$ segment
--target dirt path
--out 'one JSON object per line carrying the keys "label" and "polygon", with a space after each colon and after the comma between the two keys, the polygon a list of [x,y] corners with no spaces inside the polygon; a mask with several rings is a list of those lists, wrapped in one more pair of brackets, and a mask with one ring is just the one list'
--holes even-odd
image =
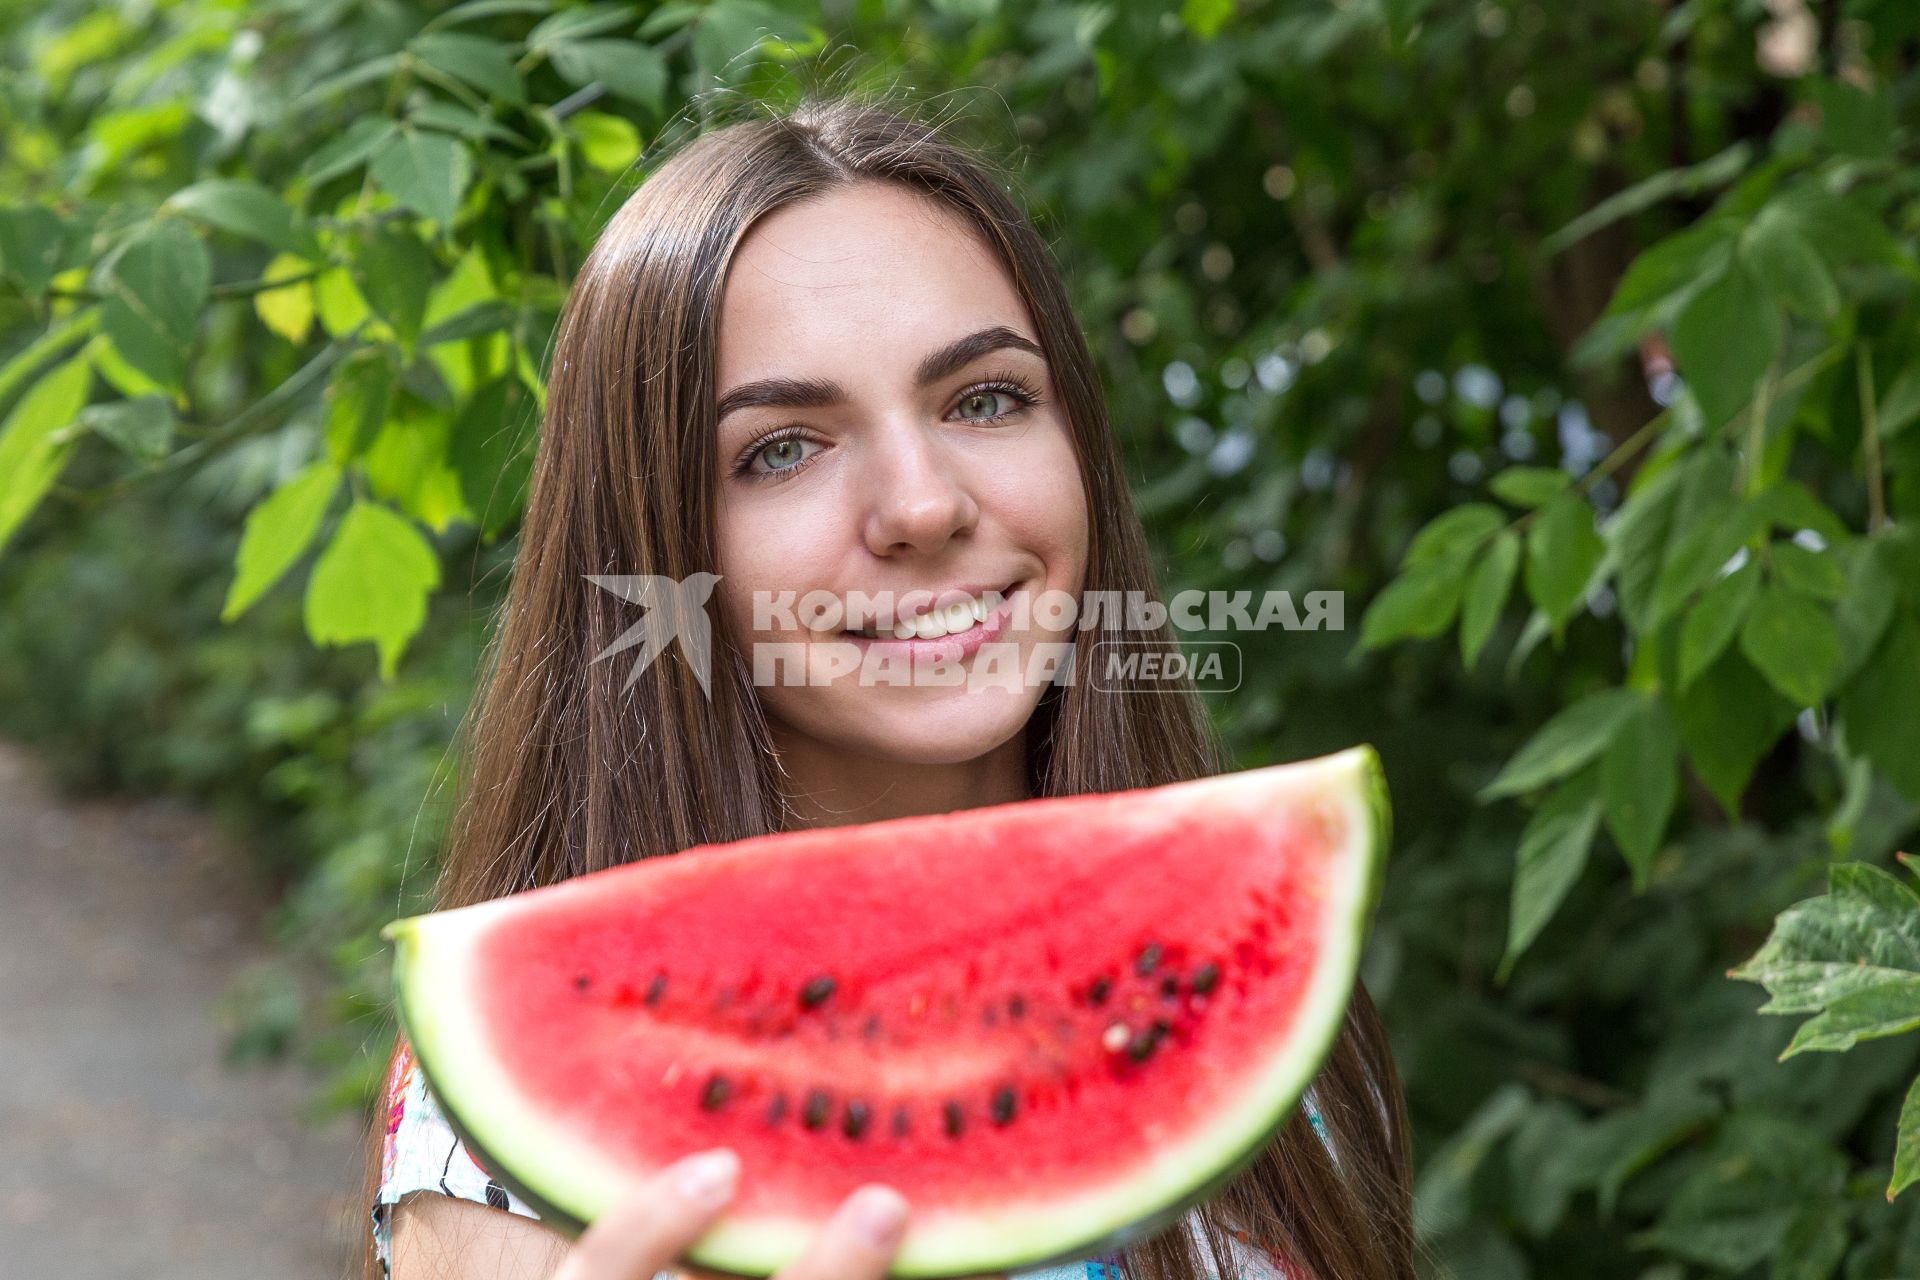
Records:
{"label": "dirt path", "polygon": [[344,1231],[358,1160],[353,1123],[345,1119],[318,1130],[300,1120],[312,1082],[294,1068],[232,1069],[223,1065],[218,1003],[231,976],[266,953],[257,924],[261,902],[235,885],[234,860],[201,819],[161,801],[70,803],[54,793],[24,751],[0,742],[0,1153],[0,1275],[70,1280],[241,1280],[335,1280],[345,1274]]}

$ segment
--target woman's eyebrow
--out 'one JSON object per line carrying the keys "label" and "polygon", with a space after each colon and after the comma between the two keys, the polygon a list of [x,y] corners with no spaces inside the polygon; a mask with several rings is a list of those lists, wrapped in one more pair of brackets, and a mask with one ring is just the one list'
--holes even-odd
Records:
{"label": "woman's eyebrow", "polygon": [[[773,377],[740,384],[723,395],[718,402],[716,420],[722,420],[737,410],[752,407],[820,408],[843,403],[849,398],[843,385],[831,380]],[[1023,350],[1044,359],[1044,354],[1037,342],[1006,326],[995,325],[967,334],[924,356],[916,370],[916,385],[924,387],[952,374],[987,353],[1008,348]]]}

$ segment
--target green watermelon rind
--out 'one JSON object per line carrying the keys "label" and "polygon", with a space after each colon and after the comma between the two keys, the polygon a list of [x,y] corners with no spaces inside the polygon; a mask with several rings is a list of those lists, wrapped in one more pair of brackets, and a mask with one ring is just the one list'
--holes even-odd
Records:
{"label": "green watermelon rind", "polygon": [[[1286,1124],[1339,1033],[1359,966],[1360,954],[1382,891],[1392,818],[1383,770],[1373,749],[1362,746],[1287,768],[1347,771],[1350,778],[1330,784],[1349,793],[1361,818],[1346,853],[1351,911],[1347,927],[1326,926],[1321,968],[1295,1022],[1295,1034],[1285,1056],[1275,1059],[1257,1096],[1274,1100],[1216,1120],[1214,1127],[1240,1135],[1191,1153],[1184,1167],[1202,1170],[1178,1190],[1158,1189],[1132,1197],[1139,1202],[1161,1202],[1164,1207],[1140,1217],[1124,1205],[1077,1239],[1063,1244],[1056,1222],[1025,1253],[1010,1232],[976,1222],[974,1232],[991,1243],[967,1253],[904,1247],[889,1274],[921,1280],[1035,1269],[1107,1252],[1158,1233],[1232,1182]],[[396,977],[400,1018],[418,1065],[453,1130],[490,1175],[556,1229],[573,1238],[611,1205],[607,1191],[632,1175],[605,1164],[599,1155],[499,1106],[485,1123],[474,1124],[466,1099],[498,1097],[509,1082],[471,1055],[441,1053],[435,1047],[444,1040],[462,1044],[458,1030],[444,1026],[451,1002],[428,1000],[429,993],[446,990],[460,972],[458,945],[425,946],[422,936],[431,931],[457,940],[466,913],[492,913],[508,899],[394,922],[383,932],[398,943]],[[723,1219],[684,1254],[688,1261],[716,1272],[749,1277],[769,1276],[799,1254],[789,1233],[731,1223]],[[553,1186],[537,1188],[517,1169],[534,1175],[551,1170]],[[496,1156],[509,1148],[541,1153],[525,1161]]]}

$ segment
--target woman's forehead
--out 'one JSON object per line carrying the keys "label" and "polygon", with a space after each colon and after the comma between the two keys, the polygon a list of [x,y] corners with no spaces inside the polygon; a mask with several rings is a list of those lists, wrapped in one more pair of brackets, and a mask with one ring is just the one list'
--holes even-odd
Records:
{"label": "woman's forehead", "polygon": [[728,274],[720,315],[719,366],[721,385],[746,378],[805,373],[804,364],[898,358],[904,362],[959,334],[995,323],[1030,332],[1025,307],[997,256],[959,215],[929,198],[890,184],[863,183],[776,211],[758,222],[738,248]]}

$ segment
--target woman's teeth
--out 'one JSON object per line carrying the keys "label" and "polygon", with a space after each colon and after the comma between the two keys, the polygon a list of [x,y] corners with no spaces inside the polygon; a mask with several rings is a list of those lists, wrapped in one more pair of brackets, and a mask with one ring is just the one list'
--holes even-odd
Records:
{"label": "woman's teeth", "polygon": [[[953,604],[943,609],[929,611],[908,619],[903,619],[890,629],[896,639],[931,639],[962,632],[986,620],[987,608],[982,599],[976,598],[971,601]],[[855,628],[853,633],[871,638],[879,638],[879,633],[875,628]]]}

